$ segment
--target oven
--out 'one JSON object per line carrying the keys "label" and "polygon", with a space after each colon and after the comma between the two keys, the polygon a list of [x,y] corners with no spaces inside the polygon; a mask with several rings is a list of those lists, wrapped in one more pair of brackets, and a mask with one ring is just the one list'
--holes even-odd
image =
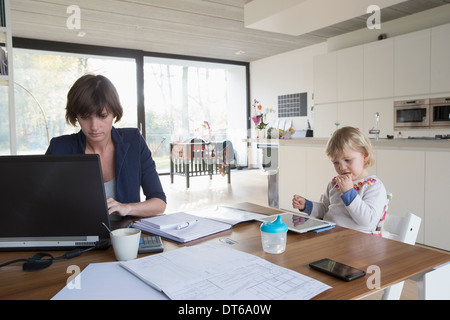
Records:
{"label": "oven", "polygon": [[435,127],[443,127],[450,126],[450,97],[446,97],[442,98],[434,98],[430,99],[430,126]]}
{"label": "oven", "polygon": [[429,127],[430,123],[429,104],[429,99],[419,99],[415,100],[394,101],[394,129],[408,128]]}

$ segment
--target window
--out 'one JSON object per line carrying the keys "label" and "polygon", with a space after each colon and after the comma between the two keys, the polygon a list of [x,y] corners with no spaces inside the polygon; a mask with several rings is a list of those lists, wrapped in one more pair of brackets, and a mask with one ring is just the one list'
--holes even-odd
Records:
{"label": "window", "polygon": [[9,113],[8,94],[8,90],[7,86],[0,86],[0,114],[2,115],[0,118],[0,155],[6,155],[10,154],[10,144],[9,123],[9,116],[8,118]]}
{"label": "window", "polygon": [[[157,55],[136,50],[65,43],[19,38],[14,38],[15,119],[16,123],[16,148],[18,154],[39,154],[45,152],[50,139],[56,136],[78,132],[80,127],[75,128],[65,123],[65,109],[67,93],[74,82],[85,73],[103,74],[110,79],[117,88],[124,110],[124,115],[120,122],[113,124],[117,127],[133,127],[141,129],[153,154],[160,173],[168,172],[170,166],[169,161],[170,141],[182,141],[195,137],[204,137],[215,141],[230,140],[233,144],[236,165],[247,166],[247,143],[241,141],[247,137],[248,117],[248,63],[215,60],[185,57],[170,55]],[[1,118],[0,135],[0,154],[10,154],[10,139],[9,120],[6,116]],[[9,111],[6,99],[1,98],[8,90],[0,90],[0,113],[7,115]]]}
{"label": "window", "polygon": [[120,122],[113,124],[118,127],[137,127],[136,76],[136,64],[134,59],[99,56],[71,54],[23,49],[14,49],[15,102],[16,118],[17,154],[40,154],[45,152],[52,137],[77,132],[81,129],[68,125],[65,120],[65,109],[67,93],[75,81],[81,76],[87,73],[100,74],[104,75],[112,81],[118,91],[124,110],[124,115]]}
{"label": "window", "polygon": [[246,70],[244,66],[206,62],[148,57],[144,58],[144,80],[146,139],[153,153],[159,172],[168,172],[170,165],[170,142],[179,141],[187,141],[193,138],[202,138],[206,140],[217,141],[230,140],[233,144],[236,159],[235,164],[242,165],[247,165],[247,145],[241,141],[247,136],[246,87]]}

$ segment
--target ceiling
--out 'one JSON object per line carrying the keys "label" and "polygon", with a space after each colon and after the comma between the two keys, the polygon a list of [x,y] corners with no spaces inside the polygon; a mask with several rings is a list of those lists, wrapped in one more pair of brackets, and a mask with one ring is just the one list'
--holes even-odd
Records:
{"label": "ceiling", "polygon": [[[11,17],[13,37],[18,37],[134,49],[153,52],[249,62],[326,41],[326,39],[366,27],[366,21],[371,14],[365,14],[358,17],[297,36],[245,28],[244,23],[244,6],[252,0],[11,0]],[[408,0],[381,10],[381,23],[447,4],[450,0]],[[80,28],[69,29],[67,23],[76,12],[67,10],[72,5],[77,5],[80,9]]]}

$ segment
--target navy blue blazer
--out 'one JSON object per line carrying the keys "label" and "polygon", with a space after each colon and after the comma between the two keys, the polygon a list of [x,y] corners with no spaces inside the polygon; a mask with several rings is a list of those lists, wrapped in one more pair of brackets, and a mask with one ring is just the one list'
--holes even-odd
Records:
{"label": "navy blue blazer", "polygon": [[[158,198],[166,202],[166,198],[157,172],[155,163],[152,158],[151,153],[144,139],[137,128],[117,128],[112,127],[111,136],[115,146],[115,170],[116,188],[117,202],[126,203],[140,202],[140,187],[142,187],[146,200],[153,198]],[[45,154],[84,154],[86,146],[86,138],[81,129],[78,133],[56,137],[51,139],[50,144]]]}

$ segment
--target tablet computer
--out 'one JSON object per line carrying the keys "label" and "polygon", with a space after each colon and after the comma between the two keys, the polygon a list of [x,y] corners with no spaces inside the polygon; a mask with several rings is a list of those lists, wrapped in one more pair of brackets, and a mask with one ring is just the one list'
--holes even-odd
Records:
{"label": "tablet computer", "polygon": [[[287,225],[289,230],[300,233],[302,233],[319,229],[326,228],[330,227],[335,225],[335,223],[317,219],[313,218],[303,215],[291,213],[281,213],[282,221]],[[278,215],[271,215],[257,220],[263,222],[271,222],[275,220]]]}

